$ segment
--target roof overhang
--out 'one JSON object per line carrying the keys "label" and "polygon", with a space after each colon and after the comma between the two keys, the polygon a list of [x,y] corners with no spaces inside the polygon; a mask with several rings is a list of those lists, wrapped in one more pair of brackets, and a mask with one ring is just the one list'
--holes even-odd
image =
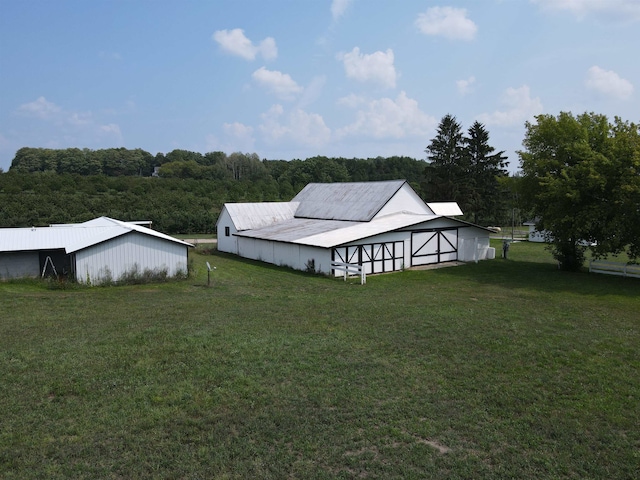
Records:
{"label": "roof overhang", "polygon": [[378,218],[368,222],[353,222],[326,220],[300,219],[296,218],[260,229],[238,232],[234,236],[270,241],[281,242],[325,248],[330,248],[343,245],[385,233],[397,231],[423,223],[427,223],[439,219],[446,219],[463,226],[478,228],[489,232],[488,229],[458,219],[440,215],[423,215],[407,213],[397,213]]}

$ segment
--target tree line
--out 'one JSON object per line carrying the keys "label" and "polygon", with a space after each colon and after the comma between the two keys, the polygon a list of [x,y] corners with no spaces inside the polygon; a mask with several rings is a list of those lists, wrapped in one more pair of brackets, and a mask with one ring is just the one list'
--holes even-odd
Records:
{"label": "tree line", "polygon": [[[444,155],[437,152],[437,138],[427,150],[430,155],[426,161],[403,156],[368,158],[331,158],[320,156],[299,160],[262,160],[254,153],[194,152],[180,149],[154,155],[141,149],[114,148],[97,150],[72,148],[56,149],[24,147],[17,151],[8,173],[13,176],[30,175],[29,179],[12,182],[5,178],[6,187],[0,193],[12,192],[12,198],[2,203],[0,226],[51,223],[47,215],[28,214],[19,205],[10,208],[17,200],[19,186],[41,182],[40,186],[19,190],[33,196],[41,196],[52,190],[52,185],[73,183],[77,191],[87,195],[96,195],[100,200],[84,201],[83,205],[100,205],[87,211],[84,217],[102,211],[123,212],[122,208],[109,208],[118,205],[127,187],[144,197],[158,191],[157,198],[152,202],[139,201],[144,204],[136,211],[161,218],[160,212],[152,211],[152,205],[163,204],[164,212],[173,210],[161,197],[172,198],[170,192],[182,188],[188,198],[193,180],[207,186],[204,190],[227,193],[218,197],[212,210],[219,211],[224,201],[288,201],[310,182],[360,182],[405,179],[424,200],[431,201],[458,201],[468,220],[486,224],[499,224],[505,221],[510,206],[509,189],[497,179],[506,175],[503,162],[495,168],[490,154],[494,149],[488,145],[488,133],[481,124],[473,126],[478,135],[475,143],[453,146],[471,155],[470,166],[464,173],[465,188],[452,189],[456,175],[462,175],[462,169],[451,167],[451,160],[443,160]],[[64,222],[76,221],[78,207],[64,207],[65,200],[42,201],[41,211],[47,205],[56,205],[56,217],[68,216]],[[192,219],[185,223],[161,221],[159,225],[169,232],[192,231],[200,223]],[[147,179],[154,177],[155,184],[150,188],[146,182],[109,180],[121,177]],[[448,116],[443,119],[438,136],[443,136],[453,117]],[[455,161],[469,156],[455,153]],[[178,217],[191,210],[175,210]],[[440,181],[436,178],[447,178],[449,187]],[[183,188],[177,180],[188,180]],[[165,195],[161,193],[165,187],[171,191]],[[128,206],[138,202],[129,198]],[[62,198],[64,189],[59,189],[57,193]],[[498,154],[501,162],[506,158]],[[92,192],[93,187],[103,189]],[[192,204],[199,205],[204,199]],[[195,210],[191,216],[198,217]],[[115,190],[119,195],[110,195]]]}

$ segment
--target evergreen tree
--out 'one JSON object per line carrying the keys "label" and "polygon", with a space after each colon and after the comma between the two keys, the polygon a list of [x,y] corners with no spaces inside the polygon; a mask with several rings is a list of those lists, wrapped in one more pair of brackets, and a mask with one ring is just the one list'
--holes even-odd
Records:
{"label": "evergreen tree", "polygon": [[502,215],[503,208],[498,177],[506,175],[506,158],[503,151],[494,154],[495,149],[489,145],[489,134],[483,124],[476,122],[469,128],[467,137],[465,137],[461,126],[452,115],[447,114],[440,122],[436,136],[426,149],[428,165],[425,169],[425,197],[427,201],[454,201],[459,204],[466,217],[477,223],[496,223]]}
{"label": "evergreen tree", "polygon": [[437,134],[426,149],[428,165],[425,169],[425,195],[427,201],[457,201],[464,212],[467,205],[467,190],[469,170],[468,159],[465,149],[465,143],[461,125],[454,116],[447,114],[442,119],[438,127]]}
{"label": "evergreen tree", "polygon": [[498,223],[505,206],[505,199],[501,191],[499,177],[507,175],[506,166],[507,158],[502,151],[494,154],[495,148],[489,145],[489,134],[484,125],[477,121],[468,129],[468,135],[464,140],[470,169],[471,185],[469,201],[474,223]]}

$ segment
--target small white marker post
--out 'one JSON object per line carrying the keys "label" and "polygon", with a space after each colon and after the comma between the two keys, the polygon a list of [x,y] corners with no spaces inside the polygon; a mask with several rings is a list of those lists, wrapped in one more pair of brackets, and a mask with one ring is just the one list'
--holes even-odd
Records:
{"label": "small white marker post", "polygon": [[207,285],[210,286],[210,278],[211,266],[208,261],[206,263],[208,271],[207,277],[208,277]]}

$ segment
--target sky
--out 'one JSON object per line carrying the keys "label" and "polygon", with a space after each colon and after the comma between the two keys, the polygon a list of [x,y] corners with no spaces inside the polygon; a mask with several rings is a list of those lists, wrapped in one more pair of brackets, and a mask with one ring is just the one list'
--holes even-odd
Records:
{"label": "sky", "polygon": [[256,153],[263,159],[304,159],[318,155],[351,158],[403,155],[425,160],[425,151],[445,114],[454,115],[465,131],[477,120],[489,130],[491,145],[509,156],[509,171],[517,171],[526,121],[535,121],[535,115],[593,112],[634,122],[640,122],[640,0],[127,0],[0,0],[0,168],[7,171],[17,150],[23,147],[68,148],[141,148],[153,154],[181,149],[204,153],[214,151]]}

